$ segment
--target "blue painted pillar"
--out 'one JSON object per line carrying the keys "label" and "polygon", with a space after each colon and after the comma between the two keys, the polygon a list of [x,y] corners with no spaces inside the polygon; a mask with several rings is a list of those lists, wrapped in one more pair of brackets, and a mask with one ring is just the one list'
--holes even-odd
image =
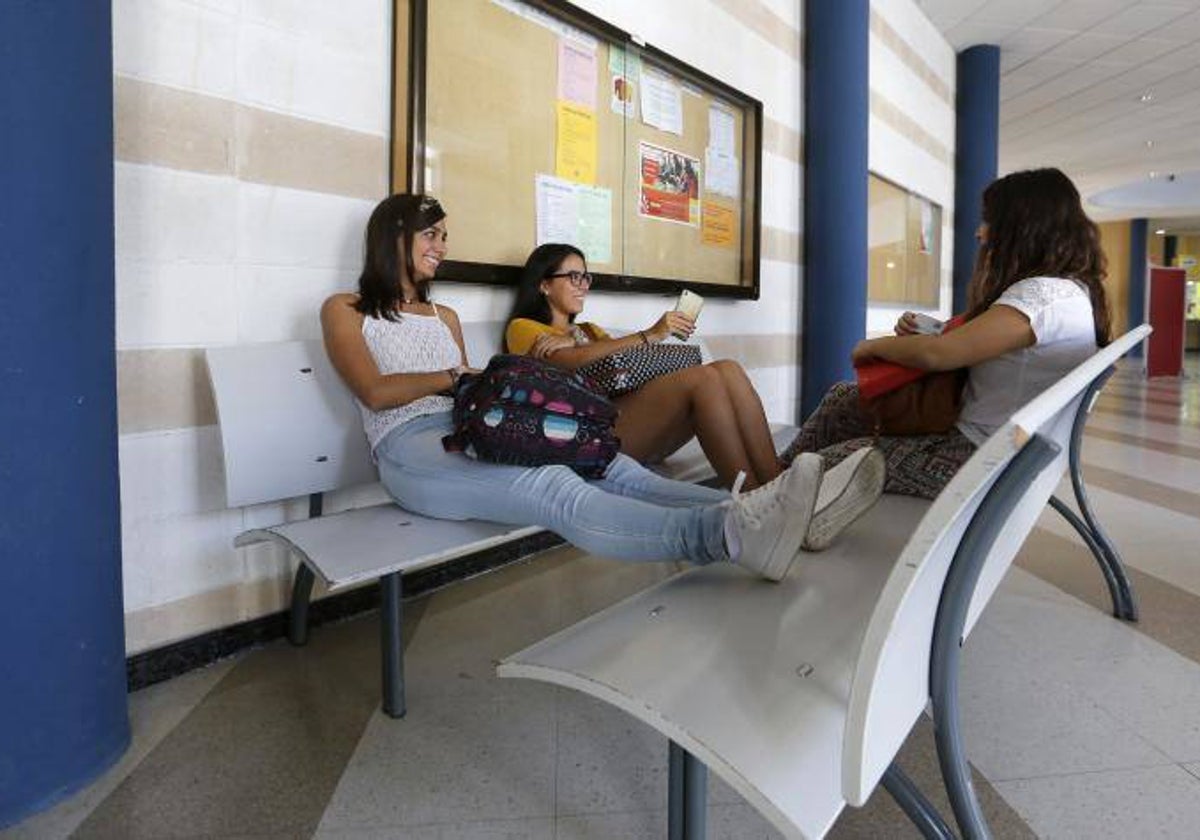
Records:
{"label": "blue painted pillar", "polygon": [[0,247],[0,555],[4,573],[3,605],[0,609],[0,828],[81,789],[111,765],[128,746],[120,544],[115,375],[111,3],[67,0],[3,0],[0,5]]}
{"label": "blue painted pillar", "polygon": [[865,335],[867,292],[867,205],[869,93],[868,82],[869,0],[805,3],[805,186],[804,199],[805,277],[801,405],[803,417],[811,413],[829,386],[851,376],[850,350]]}
{"label": "blue painted pillar", "polygon": [[973,271],[977,248],[975,233],[981,221],[981,200],[984,189],[996,178],[998,166],[999,92],[999,48],[994,45],[977,45],[960,52],[957,57],[956,136],[953,281],[953,312],[958,313],[966,309],[967,290]]}
{"label": "blue painted pillar", "polygon": [[[1147,262],[1148,219],[1144,218],[1131,219],[1130,225],[1128,325],[1129,330],[1139,326],[1146,321],[1145,303]],[[1142,345],[1139,345],[1134,355],[1140,354]]]}

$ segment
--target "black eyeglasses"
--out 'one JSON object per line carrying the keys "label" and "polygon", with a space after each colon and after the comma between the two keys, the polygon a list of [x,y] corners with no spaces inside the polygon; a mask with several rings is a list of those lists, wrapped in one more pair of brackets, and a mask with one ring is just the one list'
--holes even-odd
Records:
{"label": "black eyeglasses", "polygon": [[547,275],[545,279],[563,278],[567,278],[573,287],[577,288],[586,287],[590,287],[593,281],[593,275],[588,272],[574,271],[556,273]]}

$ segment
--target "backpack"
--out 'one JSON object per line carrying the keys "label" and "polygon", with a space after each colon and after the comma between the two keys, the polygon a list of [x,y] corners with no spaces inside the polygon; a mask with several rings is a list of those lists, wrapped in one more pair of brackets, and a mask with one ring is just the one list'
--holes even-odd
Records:
{"label": "backpack", "polygon": [[453,433],[442,439],[446,451],[458,451],[482,461],[533,467],[556,464],[568,466],[584,478],[600,478],[621,447],[613,427],[618,412],[614,404],[592,388],[590,382],[579,375],[526,356],[503,354],[494,356],[482,373],[462,376],[454,394]]}

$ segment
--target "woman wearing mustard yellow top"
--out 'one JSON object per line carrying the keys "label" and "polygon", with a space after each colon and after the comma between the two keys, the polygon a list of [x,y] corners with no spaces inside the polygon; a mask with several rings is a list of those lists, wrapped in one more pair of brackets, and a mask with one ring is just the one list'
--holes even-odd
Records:
{"label": "woman wearing mustard yellow top", "polygon": [[[635,392],[614,399],[620,410],[616,426],[623,452],[643,462],[654,463],[673,453],[695,435],[723,485],[731,487],[739,472],[745,471],[745,487],[754,488],[775,479],[780,470],[762,403],[742,367],[734,361],[722,360],[661,376]],[[681,312],[668,311],[649,328],[615,339],[593,324],[574,322],[583,307],[591,282],[583,252],[568,244],[544,244],[533,251],[525,265],[517,298],[505,333],[508,352],[531,355],[567,369],[575,369],[621,349],[645,343],[659,343],[673,333],[690,337],[695,323]]]}

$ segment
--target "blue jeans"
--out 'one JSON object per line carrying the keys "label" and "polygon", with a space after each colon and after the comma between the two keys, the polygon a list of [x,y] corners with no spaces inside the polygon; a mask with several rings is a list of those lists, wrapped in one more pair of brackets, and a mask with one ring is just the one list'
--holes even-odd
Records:
{"label": "blue jeans", "polygon": [[554,532],[580,548],[597,555],[629,561],[660,561],[683,557],[698,564],[728,559],[723,530],[729,492],[660,477],[626,455],[618,455],[601,480],[587,481],[565,466],[531,468],[480,462],[459,453],[445,453],[440,439],[453,431],[449,412],[411,419],[390,431],[376,448],[380,477],[391,496],[404,508],[429,517],[455,520],[480,519],[515,525],[538,525]]}

